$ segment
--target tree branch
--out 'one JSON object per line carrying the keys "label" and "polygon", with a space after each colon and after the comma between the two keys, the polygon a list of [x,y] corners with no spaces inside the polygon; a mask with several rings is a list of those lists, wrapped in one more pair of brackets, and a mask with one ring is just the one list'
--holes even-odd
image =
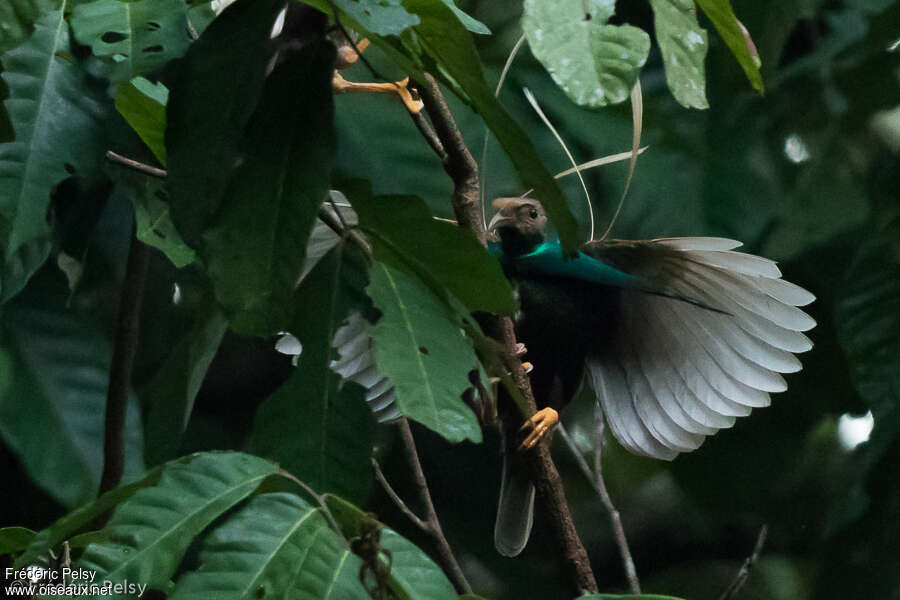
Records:
{"label": "tree branch", "polygon": [[107,395],[104,434],[104,460],[99,492],[101,494],[118,486],[124,472],[124,433],[128,390],[139,337],[140,314],[150,254],[147,246],[133,236],[130,249],[121,293]]}
{"label": "tree branch", "polygon": [[732,582],[719,598],[719,600],[730,600],[734,598],[745,584],[753,567],[758,560],[766,540],[768,531],[768,526],[764,524],[761,528],[759,533],[752,553],[745,561]]}
{"label": "tree branch", "polygon": [[[580,469],[591,484],[607,511],[614,536],[622,561],[624,570],[629,583],[629,592],[636,595],[641,593],[639,580],[619,513],[613,503],[606,487],[602,472],[601,453],[599,449],[595,449],[594,460],[595,466],[593,472],[564,426],[560,423],[559,428],[560,433],[575,459]],[[597,445],[599,445],[603,435],[603,424],[602,417],[598,415]]]}
{"label": "tree branch", "polygon": [[163,169],[157,168],[123,156],[110,150],[106,152],[106,158],[112,162],[118,163],[150,176],[161,178],[165,178],[167,175],[167,171]]}
{"label": "tree branch", "polygon": [[436,542],[437,559],[459,594],[471,593],[472,589],[456,559],[444,534],[432,500],[430,492],[421,464],[409,424],[407,419],[403,418],[397,423],[405,456],[413,477],[420,503],[426,512],[424,520],[414,513],[389,484],[376,460],[372,459],[375,474],[385,491],[398,508],[419,528]]}
{"label": "tree branch", "polygon": [[[452,202],[455,215],[460,226],[472,231],[482,244],[486,246],[486,233],[481,216],[477,166],[462,137],[435,79],[425,72],[424,81],[418,82],[417,87],[444,153],[437,153],[445,170],[454,182]],[[576,593],[598,590],[587,553],[579,537],[566,500],[560,477],[548,449],[548,444],[544,442],[523,453],[523,459],[536,490],[536,494],[548,517],[562,553],[563,561]],[[531,414],[537,411],[528,376],[516,356],[517,344],[512,320],[508,317],[499,319],[498,331],[502,331],[502,339],[505,351],[503,358],[518,388],[526,400]]]}

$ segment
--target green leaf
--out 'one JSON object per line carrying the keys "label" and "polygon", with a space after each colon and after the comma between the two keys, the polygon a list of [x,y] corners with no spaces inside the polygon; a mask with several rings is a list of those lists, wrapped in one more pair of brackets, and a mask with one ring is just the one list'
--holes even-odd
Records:
{"label": "green leaf", "polygon": [[646,61],[650,47],[650,40],[646,32],[629,25],[616,26],[605,24],[613,14],[614,3],[602,0],[525,0],[522,27],[534,55],[545,67],[553,79],[573,101],[582,106],[599,107],[623,102],[628,99],[637,79],[639,71]]}
{"label": "green leaf", "polygon": [[15,47],[30,36],[35,22],[45,10],[50,10],[59,6],[59,0],[7,0],[0,4],[0,54]]}
{"label": "green leaf", "polygon": [[651,0],[657,41],[661,50],[668,86],[676,100],[684,107],[704,109],[709,107],[705,92],[705,67],[704,62],[708,47],[707,32],[699,26],[693,0]]}
{"label": "green leaf", "polygon": [[[398,252],[406,262],[415,265],[417,271],[430,272],[438,282],[464,303],[470,311],[485,311],[510,315],[515,309],[511,286],[503,273],[498,261],[491,257],[470,231],[433,219],[426,205],[421,199],[407,196],[370,198],[366,193],[353,194],[352,203],[359,216],[361,228],[376,234],[372,241],[377,258],[399,268],[406,268],[404,264],[390,261]],[[389,252],[381,252],[383,246]]]}
{"label": "green leaf", "polygon": [[229,324],[221,311],[211,306],[174,347],[163,364],[140,395],[146,407],[145,449],[147,464],[156,464],[171,458],[176,454],[193,409],[194,401]]}
{"label": "green leaf", "polygon": [[[382,526],[381,531],[380,547],[390,552],[392,557],[390,574],[394,591],[401,597],[411,600],[431,600],[454,599],[458,597],[451,583],[440,567],[431,560],[428,555],[411,542],[387,527]],[[328,494],[324,499],[331,514],[338,523],[344,536],[349,539],[359,537],[364,522],[372,520],[372,516],[341,498]]]}
{"label": "green leaf", "polygon": [[172,222],[166,184],[164,180],[121,168],[116,170],[114,174],[116,185],[115,194],[126,195],[134,208],[137,238],[142,242],[163,252],[178,269],[190,264],[196,259],[196,253],[183,240]]}
{"label": "green leaf", "polygon": [[[33,481],[61,503],[70,507],[84,502],[96,494],[103,462],[103,432],[111,348],[107,341],[98,331],[63,307],[51,303],[36,293],[28,293],[5,305],[0,337],[0,435],[19,459]],[[128,406],[126,428],[126,473],[138,473],[143,470],[141,429],[138,405],[131,396]]]}
{"label": "green leaf", "polygon": [[367,30],[382,36],[399,34],[408,28],[418,24],[419,20],[416,16],[409,13],[403,6],[402,0],[335,0],[335,5],[354,19]]}
{"label": "green leaf", "polygon": [[36,534],[33,530],[23,527],[8,527],[0,528],[0,556],[21,552],[26,549],[33,539]]}
{"label": "green leaf", "polygon": [[[37,533],[29,545],[25,553],[16,560],[14,567],[19,568],[32,564],[35,560],[66,540],[73,538],[73,534],[85,527],[117,505],[134,495],[141,488],[157,484],[162,473],[162,467],[158,467],[149,471],[139,480],[129,484],[120,486],[103,494],[98,498],[60,518],[51,526]],[[186,457],[179,460],[187,463],[193,457]]]}
{"label": "green leaf", "polygon": [[[24,244],[15,252],[7,258],[6,263],[0,271],[0,304],[4,303],[12,298],[23,289],[34,272],[45,262],[51,251],[51,243],[49,238],[41,237]],[[3,231],[2,222],[0,222],[0,240],[3,240]]]}
{"label": "green leaf", "polygon": [[264,402],[257,411],[250,446],[253,452],[279,462],[281,466],[319,492],[333,492],[363,503],[370,490],[372,478],[370,461],[374,427],[373,415],[364,400],[363,388],[351,382],[341,384],[340,377],[329,368],[334,354],[331,344],[334,334],[349,312],[351,287],[346,278],[353,277],[346,244],[341,243],[320,260],[297,291],[297,312],[291,331],[304,344],[298,367],[286,383]]}
{"label": "green leaf", "polygon": [[486,35],[490,35],[491,33],[490,29],[484,24],[457,7],[454,0],[442,0],[453,12],[464,26],[470,31],[477,34]]}
{"label": "green leaf", "polygon": [[284,328],[290,313],[289,301],[303,266],[306,245],[319,209],[326,196],[335,146],[333,126],[333,93],[331,87],[335,54],[333,45],[323,41],[308,44],[276,69],[267,79],[263,98],[246,134],[243,163],[237,170],[225,195],[219,216],[205,235],[204,254],[217,299],[224,307],[235,330],[248,333],[269,334]]}
{"label": "green leaf", "polygon": [[253,492],[266,477],[277,473],[278,467],[265,460],[242,453],[200,453],[188,461],[177,461],[166,465],[157,484],[140,490],[117,507],[111,520],[104,529],[107,541],[89,545],[77,563],[78,567],[97,572],[96,582],[120,583],[125,580],[147,584],[150,588],[163,589],[176,570],[186,550],[196,536],[218,517]]}
{"label": "green leaf", "polygon": [[384,528],[381,532],[381,547],[391,553],[391,569],[390,573],[395,589],[399,587],[411,600],[454,600],[458,597],[451,583],[438,565],[431,560],[428,555],[411,542],[390,529]]}
{"label": "green leaf", "polygon": [[738,61],[754,89],[760,93],[764,93],[764,87],[758,64],[758,56],[755,61],[748,46],[749,36],[745,37],[734,13],[729,0],[697,0],[697,4],[710,19],[718,32]]}
{"label": "green leaf", "polygon": [[837,325],[840,342],[849,364],[855,387],[872,411],[875,424],[867,449],[868,460],[873,461],[900,437],[900,216],[896,212],[891,216],[882,216],[870,226],[876,231],[869,234],[861,244],[848,271],[837,302],[834,321]]}
{"label": "green leaf", "polygon": [[46,12],[37,23],[31,39],[1,57],[5,70],[1,75],[9,88],[9,97],[5,103],[15,134],[15,141],[0,144],[0,249],[3,253],[3,270],[17,269],[23,275],[14,279],[4,275],[4,288],[20,289],[37,266],[34,256],[46,256],[45,246],[34,247],[48,240],[49,230],[46,217],[52,187],[72,174],[88,175],[98,168],[102,154],[99,138],[107,102],[100,92],[88,84],[86,77],[76,64],[70,52],[68,29],[61,10]]}
{"label": "green leaf", "polygon": [[376,362],[379,372],[393,382],[397,406],[402,414],[417,421],[453,442],[465,439],[480,443],[482,436],[477,419],[460,397],[469,386],[468,373],[479,365],[469,341],[462,335],[460,318],[449,310],[419,279],[381,263],[376,263],[367,292],[382,315],[372,330]]}
{"label": "green leaf", "polygon": [[472,105],[482,117],[512,161],[525,187],[534,189],[534,197],[539,198],[544,206],[567,252],[574,252],[580,243],[577,237],[577,223],[557,185],[541,161],[533,145],[523,130],[511,118],[495,97],[485,82],[481,62],[470,34],[452,15],[450,10],[439,0],[406,0],[406,8],[419,16],[421,23],[415,28],[424,49],[463,89]]}
{"label": "green leaf", "polygon": [[164,140],[166,124],[165,108],[168,101],[168,89],[161,83],[153,83],[141,77],[137,77],[128,82],[120,84],[116,91],[115,106],[118,111],[144,142],[159,161],[161,165],[166,166],[166,154]]}
{"label": "green leaf", "polygon": [[113,82],[127,81],[136,76],[155,72],[171,60],[183,55],[192,41],[187,24],[187,13],[191,5],[183,0],[138,0],[126,2],[119,0],[97,0],[89,3],[76,6],[71,19],[72,30],[77,42],[91,47],[95,56],[105,59],[105,75]]}
{"label": "green leaf", "polygon": [[354,599],[367,600],[371,597],[358,579],[362,561],[352,554],[338,534],[330,529],[320,510],[312,508],[297,496],[287,493],[270,493],[255,497],[205,539],[200,550],[200,569],[186,574],[177,581],[174,593],[169,596],[172,600],[190,599],[209,596],[213,589],[215,598],[225,600],[252,600],[258,598],[306,598],[320,600]]}
{"label": "green leaf", "polygon": [[247,124],[256,108],[263,89],[266,71],[272,52],[269,36],[275,19],[284,6],[283,0],[239,0],[216,19],[190,48],[176,69],[166,113],[166,147],[169,166],[167,180],[171,196],[172,216],[179,231],[193,248],[201,246],[203,232],[219,209],[226,189],[242,153],[241,142]]}

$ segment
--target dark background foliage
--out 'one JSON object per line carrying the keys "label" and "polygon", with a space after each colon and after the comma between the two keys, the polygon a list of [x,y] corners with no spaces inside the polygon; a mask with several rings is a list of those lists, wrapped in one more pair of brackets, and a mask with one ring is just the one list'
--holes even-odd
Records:
{"label": "dark background foliage", "polygon": [[[760,526],[769,524],[769,540],[741,598],[754,599],[900,598],[900,305],[900,70],[897,47],[899,6],[887,0],[739,0],[733,4],[760,49],[766,94],[755,94],[721,39],[711,34],[707,70],[708,111],[683,109],[669,94],[656,46],[642,72],[645,152],[638,161],[634,182],[612,236],[624,238],[711,234],[743,240],[748,251],[778,260],[786,278],[812,291],[819,299],[807,309],[818,322],[802,372],[788,377],[789,392],[670,464],[629,456],[611,438],[604,440],[605,471],[613,498],[621,511],[644,590],[699,600],[717,598],[752,548]],[[56,393],[53,374],[105,368],[128,241],[131,201],[116,192],[94,206],[96,220],[65,209],[104,196],[85,182],[57,187],[52,208],[58,245],[71,255],[89,257],[79,286],[72,292],[56,263],[47,262],[18,297],[4,308],[0,361],[15,364],[0,381],[0,477],[0,522],[41,529],[94,492],[103,440],[71,427],[88,400],[72,399],[73,414],[46,415],[39,406],[15,406],[10,390],[41,386],[44,394]],[[490,431],[482,444],[451,444],[426,429],[414,426],[436,506],[449,540],[477,592],[489,598],[564,598],[554,543],[539,513],[532,540],[519,559],[503,559],[493,550],[492,529],[499,479],[499,441]],[[413,194],[425,199],[434,214],[449,217],[452,184],[398,101],[376,95],[346,95],[335,98],[337,174],[370,180],[375,194]],[[289,358],[273,351],[274,340],[227,333],[213,360],[179,447],[144,449],[149,464],[196,450],[246,448],[256,409],[292,372]],[[629,149],[632,117],[626,105],[587,112],[572,104],[525,48],[516,61],[500,99],[529,135],[553,173],[569,166],[564,155],[524,101],[520,88],[531,88],[579,161]],[[134,376],[136,408],[171,351],[191,328],[208,326],[212,294],[194,266],[178,269],[154,251],[142,318],[142,337]],[[604,510],[560,439],[553,447],[580,532],[591,556],[601,591],[625,590],[626,583]],[[517,2],[459,2],[494,33],[475,39],[492,83],[520,32]],[[600,228],[609,222],[628,169],[620,163],[586,174]],[[494,142],[483,172],[488,198],[522,193],[511,165]],[[412,484],[389,428],[375,431],[376,456],[402,495],[409,495]],[[400,513],[376,484],[361,505],[425,549],[430,543]],[[10,446],[8,432],[41,419],[46,436],[30,451],[44,454],[48,466],[29,464]],[[592,409],[586,396],[569,407],[564,418],[586,455],[591,453]],[[870,441],[850,449],[839,442],[841,416],[875,416]],[[479,153],[484,125],[465,105],[451,97],[451,107],[470,148]],[[652,32],[652,16],[646,3],[620,2],[617,17]],[[588,218],[577,182],[570,178],[561,185],[585,235]],[[347,79],[369,79],[364,65],[345,71]]]}

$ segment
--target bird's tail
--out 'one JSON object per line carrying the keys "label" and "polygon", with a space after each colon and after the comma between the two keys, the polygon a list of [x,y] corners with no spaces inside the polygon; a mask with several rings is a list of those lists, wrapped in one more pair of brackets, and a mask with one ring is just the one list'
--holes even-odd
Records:
{"label": "bird's tail", "polygon": [[494,533],[494,540],[497,551],[503,556],[512,557],[521,553],[528,541],[532,527],[535,490],[521,461],[516,445],[516,437],[513,433],[504,431],[504,427],[501,425],[503,453],[503,465],[500,495]]}

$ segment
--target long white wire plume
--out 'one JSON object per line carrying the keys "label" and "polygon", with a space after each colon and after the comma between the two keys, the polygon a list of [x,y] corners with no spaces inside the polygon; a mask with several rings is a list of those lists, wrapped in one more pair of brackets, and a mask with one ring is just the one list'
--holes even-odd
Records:
{"label": "long white wire plume", "polygon": [[640,80],[637,79],[631,94],[633,125],[633,135],[631,157],[629,165],[629,170],[624,189],[616,210],[607,228],[600,239],[603,240],[608,236],[620,213],[630,186],[635,169],[639,146],[642,129],[642,120],[643,110]]}
{"label": "long white wire plume", "polygon": [[[590,218],[590,232],[589,239],[593,239],[595,227],[592,202],[579,166],[561,137],[540,107],[532,92],[527,88],[522,88],[525,96],[529,103],[554,136],[570,161],[583,189],[588,206]],[[634,157],[632,157],[632,162],[634,161]]]}
{"label": "long white wire plume", "polygon": [[[480,199],[483,225],[487,230],[486,206],[485,197],[486,191],[486,166],[489,137],[489,130],[485,123],[483,144],[480,167],[481,182],[480,189]],[[526,39],[524,33],[515,44],[510,53],[503,68],[497,85],[494,94],[495,98],[498,97],[507,75],[516,56]]]}

